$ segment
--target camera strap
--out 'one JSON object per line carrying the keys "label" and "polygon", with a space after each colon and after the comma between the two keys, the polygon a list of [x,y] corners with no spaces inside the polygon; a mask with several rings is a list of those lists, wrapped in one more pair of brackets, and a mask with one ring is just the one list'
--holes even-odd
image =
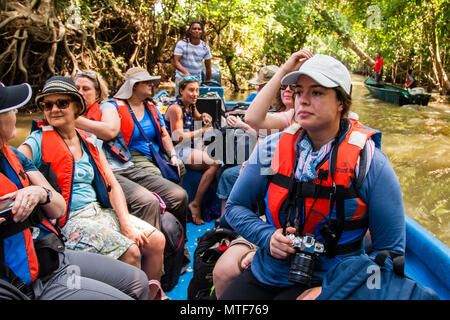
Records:
{"label": "camera strap", "polygon": [[36,208],[29,216],[26,220],[16,223],[12,221],[12,217],[5,222],[0,225],[0,240],[7,238],[35,225],[36,225],[42,221],[44,217],[43,214],[39,208]]}

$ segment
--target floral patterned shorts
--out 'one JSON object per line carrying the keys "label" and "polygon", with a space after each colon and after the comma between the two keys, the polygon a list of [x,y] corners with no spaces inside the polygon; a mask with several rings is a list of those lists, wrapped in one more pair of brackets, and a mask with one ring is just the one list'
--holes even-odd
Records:
{"label": "floral patterned shorts", "polygon": [[[99,203],[95,202],[86,206],[81,209],[70,212],[69,220],[62,229],[63,234],[67,237],[66,246],[67,249],[77,250],[102,254],[118,259],[134,242],[121,233],[119,221],[117,214],[113,209],[106,208],[102,208]],[[128,215],[133,226],[138,230],[143,232],[148,237],[156,229],[152,225],[132,215]]]}

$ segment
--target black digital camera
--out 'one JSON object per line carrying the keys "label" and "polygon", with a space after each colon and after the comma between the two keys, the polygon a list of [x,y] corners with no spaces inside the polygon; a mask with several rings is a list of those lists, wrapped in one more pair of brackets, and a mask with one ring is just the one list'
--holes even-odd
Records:
{"label": "black digital camera", "polygon": [[5,218],[3,219],[8,220],[11,216],[11,209],[14,201],[15,200],[11,199],[0,200],[0,218]]}
{"label": "black digital camera", "polygon": [[325,245],[316,240],[314,235],[310,234],[306,234],[302,237],[296,236],[293,234],[288,234],[287,237],[293,241],[292,247],[296,250],[296,253],[292,256],[289,274],[289,281],[300,284],[310,286],[311,281],[314,269],[315,260],[317,256],[325,252]]}

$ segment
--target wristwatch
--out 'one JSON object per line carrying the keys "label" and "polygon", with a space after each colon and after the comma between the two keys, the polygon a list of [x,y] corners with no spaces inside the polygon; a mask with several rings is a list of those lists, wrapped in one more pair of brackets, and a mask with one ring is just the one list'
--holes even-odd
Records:
{"label": "wristwatch", "polygon": [[45,205],[51,202],[53,194],[52,195],[52,191],[47,188],[42,186],[42,188],[46,191],[47,195],[47,198],[45,202],[44,203],[40,203],[40,205]]}

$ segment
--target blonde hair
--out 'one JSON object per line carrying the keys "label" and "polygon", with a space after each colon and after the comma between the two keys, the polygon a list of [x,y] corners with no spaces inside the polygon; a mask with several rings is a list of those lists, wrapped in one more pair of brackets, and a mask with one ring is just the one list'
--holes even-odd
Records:
{"label": "blonde hair", "polygon": [[106,82],[99,73],[93,70],[78,70],[73,80],[74,80],[75,83],[77,79],[82,78],[86,78],[92,81],[95,89],[98,94],[96,98],[96,102],[100,103],[108,99],[109,93],[109,91],[108,86]]}

